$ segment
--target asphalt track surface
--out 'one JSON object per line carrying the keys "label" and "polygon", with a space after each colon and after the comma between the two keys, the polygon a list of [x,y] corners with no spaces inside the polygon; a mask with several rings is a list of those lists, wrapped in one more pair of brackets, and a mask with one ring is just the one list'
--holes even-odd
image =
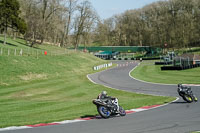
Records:
{"label": "asphalt track surface", "polygon": [[[196,131],[200,130],[200,106],[199,102],[193,103],[185,103],[181,98],[177,101],[169,104],[169,105],[150,110],[126,115],[125,117],[116,117],[108,119],[100,119],[81,122],[50,126],[18,130],[10,131],[4,131],[0,133],[188,133],[192,131]],[[112,88],[124,90],[132,92],[143,93],[148,94],[178,97],[176,85],[166,85],[152,84],[138,81],[130,77],[129,72],[139,63],[129,63],[122,61],[114,63],[124,64],[117,67],[104,71],[90,75],[89,74],[89,78],[96,83],[104,85]],[[193,91],[200,100],[200,87],[192,87]]]}

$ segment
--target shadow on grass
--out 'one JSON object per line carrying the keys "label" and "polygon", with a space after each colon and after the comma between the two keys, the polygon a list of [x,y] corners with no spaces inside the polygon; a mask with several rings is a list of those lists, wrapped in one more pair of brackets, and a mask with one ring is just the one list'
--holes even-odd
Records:
{"label": "shadow on grass", "polygon": [[[41,50],[41,48],[36,47],[34,46],[32,47],[27,44],[23,43],[19,41],[14,41],[22,45],[32,48]],[[43,50],[44,49],[42,49],[42,50]]]}
{"label": "shadow on grass", "polygon": [[29,47],[30,46],[26,44],[19,41],[15,41],[17,40],[14,41],[22,45],[27,46]]}
{"label": "shadow on grass", "polygon": [[[6,44],[12,46],[17,47],[19,46],[6,42]],[[5,42],[1,40],[0,39],[0,43],[4,44],[3,43]]]}

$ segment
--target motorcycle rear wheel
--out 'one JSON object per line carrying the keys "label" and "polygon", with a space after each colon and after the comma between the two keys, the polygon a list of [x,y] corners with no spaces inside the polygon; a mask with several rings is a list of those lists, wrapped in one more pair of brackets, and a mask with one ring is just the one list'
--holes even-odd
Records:
{"label": "motorcycle rear wheel", "polygon": [[110,117],[111,113],[107,107],[103,106],[99,106],[98,105],[97,110],[101,117],[106,118],[106,119]]}
{"label": "motorcycle rear wheel", "polygon": [[193,100],[192,96],[188,95],[183,95],[183,99],[187,102],[189,103],[193,102]]}

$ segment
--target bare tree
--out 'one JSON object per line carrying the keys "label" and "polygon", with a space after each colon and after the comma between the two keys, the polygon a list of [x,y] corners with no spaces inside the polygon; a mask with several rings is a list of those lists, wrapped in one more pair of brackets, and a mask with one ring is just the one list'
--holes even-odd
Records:
{"label": "bare tree", "polygon": [[[148,5],[140,9],[134,10],[129,10],[114,18],[114,29],[109,28],[109,27],[105,22],[112,18],[110,18],[105,21],[100,23],[97,27],[97,31],[99,31],[95,34],[102,38],[101,40],[95,39],[99,42],[103,44],[109,43],[109,45],[114,45],[111,43],[117,43],[117,45],[147,45],[161,47],[187,47],[197,45],[200,41],[199,37],[200,33],[200,25],[199,23],[200,19],[199,15],[200,11],[200,4],[199,0],[170,0],[166,1],[159,1]],[[106,39],[103,35],[107,35],[108,38]]]}
{"label": "bare tree", "polygon": [[64,33],[63,31],[61,42],[61,46],[65,46],[64,45],[66,41],[66,45],[68,42],[67,43],[68,39],[68,37],[71,29],[70,26],[71,26],[72,18],[74,13],[77,8],[77,4],[78,0],[67,0],[65,4],[66,10],[65,8],[66,16],[66,24],[64,24]]}
{"label": "bare tree", "polygon": [[93,10],[90,2],[86,0],[79,4],[78,8],[77,6],[78,12],[78,13],[75,18],[74,23],[74,30],[73,28],[74,32],[74,46],[76,50],[78,47],[78,45],[80,40],[81,34],[82,36],[84,32],[85,32],[91,27],[93,22],[95,22],[95,19],[97,19],[97,17],[94,10]]}

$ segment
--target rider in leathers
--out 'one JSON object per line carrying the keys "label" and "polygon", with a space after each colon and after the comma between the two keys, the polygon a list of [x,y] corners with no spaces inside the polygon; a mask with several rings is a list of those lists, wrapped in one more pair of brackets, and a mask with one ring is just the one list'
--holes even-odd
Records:
{"label": "rider in leathers", "polygon": [[[114,104],[116,109],[117,109],[117,112],[119,112],[119,110],[118,99],[116,98],[114,98],[110,96],[108,96],[106,91],[102,91],[98,96],[97,99],[101,99],[100,100],[105,102],[109,104]],[[112,102],[113,101],[115,102]]]}

